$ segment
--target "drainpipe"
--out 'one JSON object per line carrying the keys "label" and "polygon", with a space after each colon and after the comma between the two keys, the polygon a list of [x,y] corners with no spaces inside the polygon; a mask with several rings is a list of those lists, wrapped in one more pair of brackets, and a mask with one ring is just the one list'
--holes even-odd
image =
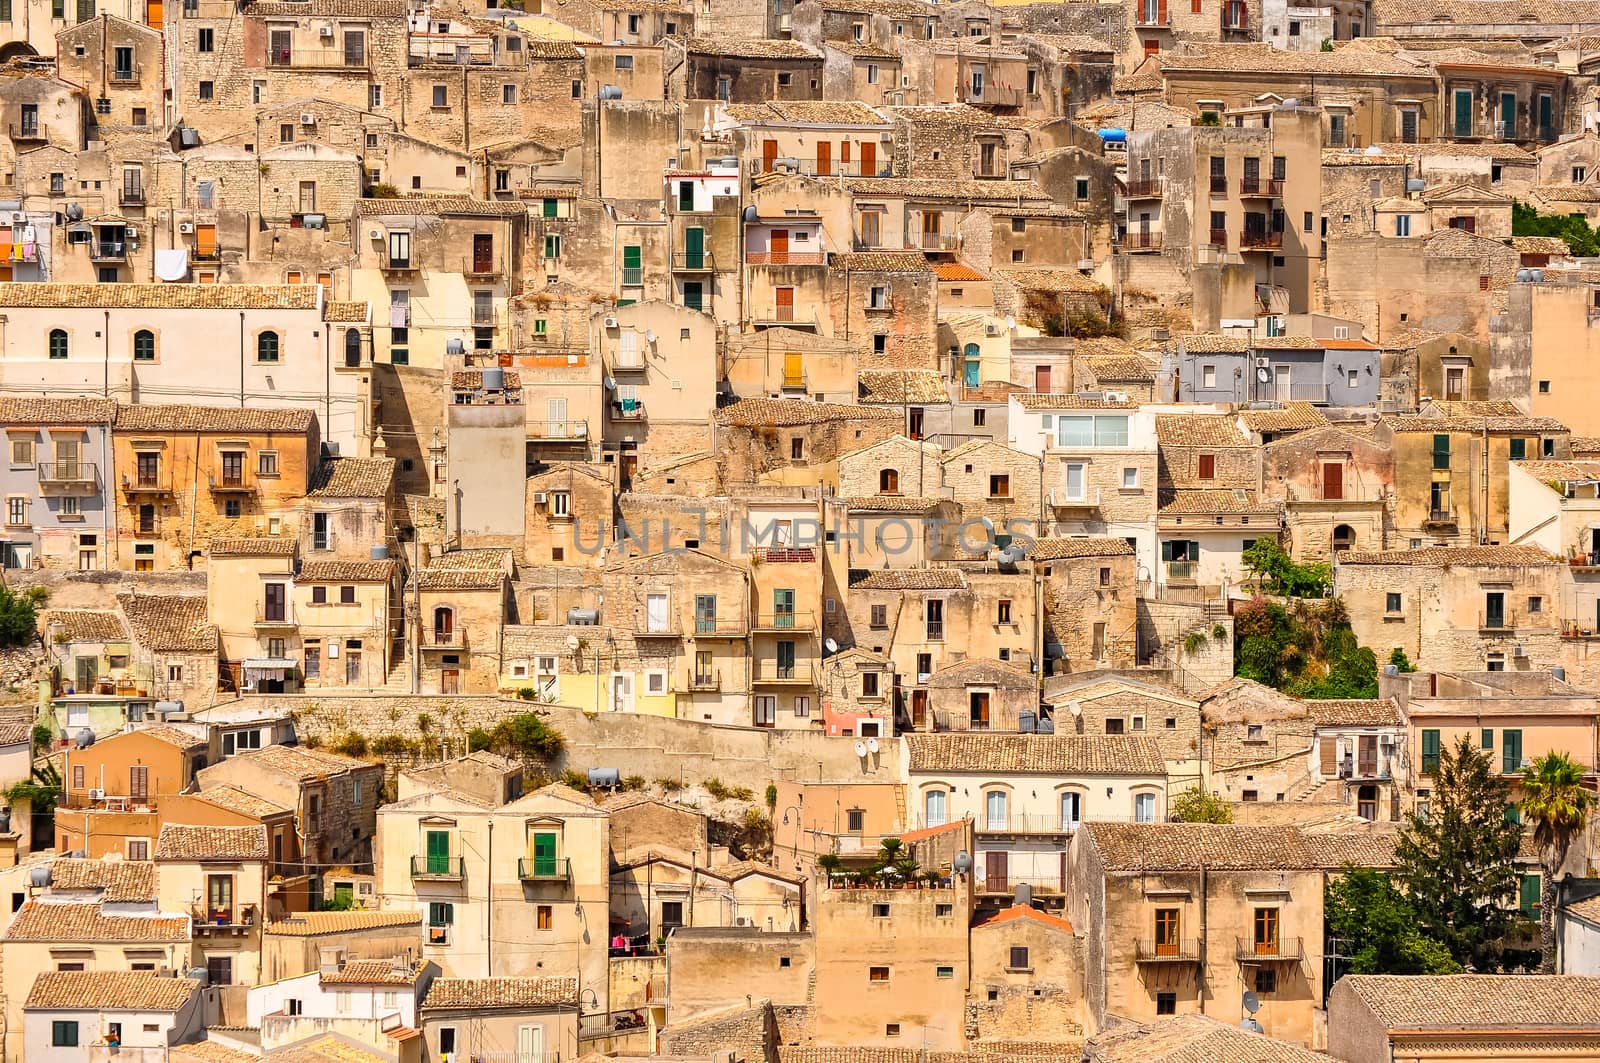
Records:
{"label": "drainpipe", "polygon": [[1200,866],[1200,933],[1198,945],[1200,970],[1197,979],[1197,998],[1200,1015],[1206,1015],[1206,994],[1205,987],[1207,956],[1207,921],[1208,899],[1208,881],[1206,864],[1202,862]]}
{"label": "drainpipe", "polygon": [[104,343],[103,376],[103,397],[109,398],[109,310],[104,310],[104,317],[103,331]]}

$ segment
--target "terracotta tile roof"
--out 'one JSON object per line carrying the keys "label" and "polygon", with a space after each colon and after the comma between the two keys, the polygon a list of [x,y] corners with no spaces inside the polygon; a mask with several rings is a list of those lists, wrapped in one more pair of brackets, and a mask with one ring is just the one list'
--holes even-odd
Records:
{"label": "terracotta tile roof", "polygon": [[117,405],[113,400],[90,398],[0,397],[0,425],[110,424],[116,417]]}
{"label": "terracotta tile roof", "polygon": [[257,0],[250,8],[250,15],[293,16],[305,15],[310,16],[364,18],[379,17],[404,18],[410,9],[405,0],[314,0],[310,4],[299,0]]}
{"label": "terracotta tile roof", "polygon": [[873,59],[899,63],[901,57],[898,53],[872,42],[834,39],[819,42],[825,51],[836,51],[857,59]]}
{"label": "terracotta tile roof", "polygon": [[1280,409],[1263,410],[1259,409],[1239,410],[1239,418],[1246,430],[1259,433],[1296,431],[1322,427],[1329,423],[1325,415],[1310,403],[1301,401],[1290,401]]}
{"label": "terracotta tile roof", "polygon": [[313,310],[317,308],[318,291],[315,285],[286,285],[134,283],[104,284],[29,283],[0,285],[0,308],[208,309]]}
{"label": "terracotta tile roof", "polygon": [[1087,361],[1087,366],[1098,383],[1154,383],[1154,363],[1140,354],[1092,356]]}
{"label": "terracotta tile roof", "polygon": [[1574,454],[1587,454],[1600,455],[1600,437],[1580,436],[1571,436],[1569,440],[1569,444]]}
{"label": "terracotta tile roof", "polygon": [[[483,387],[483,371],[478,369],[455,370],[451,377],[451,387],[457,390],[477,390]],[[502,373],[502,388],[506,390],[516,390],[522,386],[519,371],[508,370]]]}
{"label": "terracotta tile roof", "polygon": [[207,598],[201,596],[134,594],[120,594],[117,600],[135,640],[148,650],[181,653],[214,653],[218,647],[217,629],[209,622]]}
{"label": "terracotta tile roof", "polygon": [[23,1006],[25,1010],[159,1011],[176,1011],[189,1001],[202,984],[198,980],[131,971],[100,970],[71,972],[57,971],[41,973],[35,980]]}
{"label": "terracotta tile roof", "polygon": [[170,1063],[260,1063],[260,1056],[238,1049],[230,1048],[216,1041],[202,1040],[171,1046],[167,1049],[167,1057]]}
{"label": "terracotta tile roof", "polygon": [[431,567],[417,571],[416,582],[419,589],[430,591],[453,590],[469,591],[474,590],[495,590],[504,587],[506,574],[500,569],[440,569]]}
{"label": "terracotta tile roof", "polygon": [[1323,727],[1346,726],[1393,726],[1401,722],[1398,704],[1391,698],[1372,699],[1309,699],[1306,703],[1310,716],[1315,725]]}
{"label": "terracotta tile roof", "polygon": [[1600,461],[1525,460],[1511,463],[1539,480],[1564,482],[1571,481],[1591,481],[1600,480]]}
{"label": "terracotta tile roof", "polygon": [[1173,337],[1165,346],[1168,351],[1200,354],[1219,353],[1243,353],[1250,349],[1250,340],[1245,337],[1212,333],[1195,333]]}
{"label": "terracotta tile roof", "polygon": [[987,275],[961,262],[953,263],[934,263],[932,267],[939,281],[950,282],[984,281],[989,279]]}
{"label": "terracotta tile roof", "polygon": [[1087,822],[1081,828],[1094,842],[1107,872],[1197,870],[1202,864],[1214,871],[1249,870],[1300,870],[1315,866],[1303,842],[1301,832],[1293,827],[1225,825],[1190,823],[1143,824]]}
{"label": "terracotta tile roof", "polygon": [[203,800],[215,805],[253,817],[262,818],[293,811],[275,802],[232,785],[220,785],[201,789],[199,797]]}
{"label": "terracotta tile roof", "polygon": [[859,373],[860,403],[864,405],[898,405],[905,403],[920,405],[933,405],[949,403],[950,397],[945,378],[936,370],[914,369],[910,370],[864,370]]}
{"label": "terracotta tile roof", "polygon": [[294,538],[257,536],[249,537],[211,539],[208,545],[208,552],[211,557],[295,557],[298,544]]}
{"label": "terracotta tile roof", "polygon": [[426,1009],[500,1009],[537,1008],[576,1004],[578,1000],[578,982],[576,978],[554,977],[490,977],[486,978],[435,978],[431,984],[422,1006]]}
{"label": "terracotta tile roof", "polygon": [[1155,419],[1158,443],[1163,446],[1222,448],[1248,448],[1253,446],[1249,438],[1242,433],[1233,417],[1225,415],[1157,415]]}
{"label": "terracotta tile roof", "polygon": [[[525,55],[530,59],[539,60],[574,60],[581,59],[583,54],[575,42],[562,40],[526,36],[523,45]],[[669,10],[682,10],[677,7],[673,7]]]}
{"label": "terracotta tile roof", "polygon": [[187,942],[190,937],[189,919],[184,916],[162,915],[103,915],[99,904],[61,903],[35,901],[25,904],[16,914],[4,937],[8,941],[73,942]]}
{"label": "terracotta tile roof", "polygon": [[1161,52],[1152,61],[1153,66],[1165,70],[1211,71],[1294,74],[1410,77],[1431,80],[1436,74],[1426,66],[1411,59],[1361,48],[1337,47],[1332,52],[1280,50],[1266,43],[1208,43],[1199,45],[1191,44],[1185,49]]}
{"label": "terracotta tile roof", "polygon": [[986,1042],[975,1046],[969,1051],[958,1052],[876,1047],[782,1047],[779,1053],[780,1063],[1082,1063],[1081,1049],[1075,1044],[1035,1042],[1019,1044],[1015,1042],[991,1043]]}
{"label": "terracotta tile roof", "polygon": [[100,892],[100,899],[112,903],[148,902],[157,898],[156,867],[151,861],[82,859],[58,857],[50,863],[50,886],[53,891],[93,890]]}
{"label": "terracotta tile roof", "polygon": [[1534,193],[1540,198],[1548,202],[1579,203],[1591,203],[1600,202],[1600,186],[1567,184],[1563,185],[1542,185],[1535,188]]}
{"label": "terracotta tile roof", "polygon": [[304,912],[267,924],[264,933],[275,936],[316,936],[396,927],[421,925],[422,913],[390,910],[355,910],[351,911]]}
{"label": "terracotta tile roof", "polygon": [[987,928],[1022,920],[1035,922],[1052,929],[1072,934],[1073,928],[1067,920],[1044,912],[1027,905],[1014,905],[1010,907],[978,916],[972,924],[972,929]]}
{"label": "terracotta tile roof", "polygon": [[1090,277],[1074,270],[1037,268],[1033,269],[1018,269],[1002,268],[997,270],[997,275],[1025,289],[1032,290],[1080,293],[1091,293],[1099,291],[1102,286]]}
{"label": "terracotta tile roof", "polygon": [[1051,202],[1036,182],[1006,179],[989,181],[890,177],[845,179],[844,186],[858,201],[880,196],[920,199],[972,201],[977,204],[1016,207],[1020,196],[1023,201]]}
{"label": "terracotta tile roof", "polygon": [[1600,895],[1569,902],[1562,906],[1562,912],[1566,915],[1581,919],[1593,925],[1600,926]]}
{"label": "terracotta tile roof", "polygon": [[110,611],[86,610],[50,610],[41,615],[41,626],[52,642],[63,635],[68,642],[114,642],[127,640],[128,633],[119,615]]}
{"label": "terracotta tile roof", "polygon": [[148,725],[134,725],[131,729],[111,738],[116,738],[122,735],[137,735],[170,745],[179,750],[186,750],[203,747],[208,744],[208,739],[177,726],[162,724],[150,724]]}
{"label": "terracotta tile roof", "polygon": [[1302,839],[1314,866],[1329,870],[1339,869],[1348,864],[1379,871],[1396,867],[1395,848],[1398,832],[1364,829],[1346,830],[1331,831],[1307,830],[1302,832]]}
{"label": "terracotta tile roof", "polygon": [[182,433],[204,432],[255,433],[303,433],[310,430],[315,420],[314,411],[307,409],[277,408],[226,408],[182,405],[120,407],[114,427],[117,432],[134,432],[138,431]]}
{"label": "terracotta tile roof", "polygon": [[1113,537],[1052,537],[1035,539],[1028,553],[1030,559],[1036,561],[1047,561],[1088,557],[1131,556],[1135,552],[1125,539]]}
{"label": "terracotta tile roof", "polygon": [[1139,404],[1131,401],[1110,400],[1065,393],[1020,393],[1012,396],[1023,409],[1038,410],[1077,409],[1135,409]]}
{"label": "terracotta tile roof", "polygon": [[1381,153],[1368,155],[1364,150],[1332,148],[1322,150],[1321,161],[1323,166],[1397,166],[1406,164],[1407,156],[1397,153]]}
{"label": "terracotta tile roof", "polygon": [[320,975],[320,984],[414,986],[422,967],[431,961],[399,962],[388,959],[357,959],[348,961],[336,971]]}
{"label": "terracotta tile roof", "polygon": [[951,568],[920,568],[916,569],[890,569],[874,572],[850,583],[851,590],[961,590],[967,587],[966,577],[958,570]]}
{"label": "terracotta tile roof", "polygon": [[898,251],[837,252],[830,256],[830,265],[833,271],[907,273],[930,273],[932,268],[925,254],[921,250]]}
{"label": "terracotta tile roof", "polygon": [[[359,216],[447,216],[454,215],[477,216],[525,216],[527,212],[525,205],[515,201],[479,200],[466,196],[441,195],[437,196],[410,196],[381,199],[362,199],[358,201],[357,212]],[[556,42],[572,49],[574,59],[578,52],[567,42]],[[525,47],[535,42],[530,40],[525,42]]]}
{"label": "terracotta tile roof", "polygon": [[324,750],[294,746],[272,745],[260,749],[240,752],[235,757],[249,762],[250,766],[258,770],[272,771],[300,782],[378,766],[365,761]]}
{"label": "terracotta tile roof", "polygon": [[898,412],[870,407],[796,400],[764,399],[743,399],[716,412],[716,420],[719,425],[739,427],[795,427],[818,424],[862,420],[899,420]]}
{"label": "terracotta tile roof", "polygon": [[325,304],[323,318],[325,322],[347,324],[361,324],[369,322],[370,304],[364,301],[355,301],[351,302],[329,302]]}
{"label": "terracotta tile roof", "polygon": [[907,513],[922,514],[938,508],[948,500],[940,498],[891,495],[874,495],[872,496],[845,496],[841,500],[850,512],[883,513]]}
{"label": "terracotta tile roof", "polygon": [[1572,253],[1565,241],[1558,237],[1516,236],[1510,242],[1513,249],[1525,254],[1568,255]]}
{"label": "terracotta tile roof", "polygon": [[304,562],[296,583],[383,583],[388,581],[396,564],[390,560],[315,560]]}
{"label": "terracotta tile roof", "polygon": [[1396,433],[1499,432],[1546,432],[1557,433],[1569,431],[1567,426],[1554,418],[1526,416],[1459,416],[1453,417],[1399,416],[1392,418],[1384,418],[1384,422]]}
{"label": "terracotta tile roof", "polygon": [[308,492],[310,497],[361,498],[385,498],[393,486],[396,460],[387,458],[367,458],[339,457],[322,463]]}
{"label": "terracotta tile roof", "polygon": [[915,0],[822,0],[822,10],[881,14],[893,20],[920,18],[938,18],[939,12],[935,6]]}
{"label": "terracotta tile roof", "polygon": [[1239,1028],[1206,1016],[1191,1014],[1160,1019],[1152,1023],[1119,1026],[1090,1039],[1085,1048],[1084,1059],[1089,1063],[1255,1063],[1327,1063],[1329,1056],[1292,1044]]}
{"label": "terracotta tile roof", "polygon": [[1377,145],[1384,154],[1418,158],[1435,157],[1474,157],[1534,163],[1536,157],[1510,141],[1462,142],[1448,142],[1418,143],[1385,143]]}
{"label": "terracotta tile roof", "polygon": [[1252,489],[1214,489],[1180,490],[1163,489],[1159,494],[1158,515],[1163,517],[1195,514],[1276,515],[1282,510],[1282,503],[1278,500],[1258,498]]}
{"label": "terracotta tile roof", "polygon": [[1541,564],[1559,564],[1559,560],[1535,546],[1491,546],[1429,547],[1420,549],[1381,551],[1346,551],[1339,554],[1337,560],[1340,565],[1412,565],[1445,567],[1456,566],[1517,566]]}
{"label": "terracotta tile roof", "polygon": [[174,824],[163,824],[153,854],[155,861],[267,861],[268,853],[266,828],[261,825],[231,826],[209,826]]}
{"label": "terracotta tile roof", "polygon": [[1061,34],[1037,32],[1027,32],[1022,35],[1022,40],[1037,42],[1063,51],[1097,53],[1113,53],[1115,49],[1108,43],[1090,35],[1082,34]]}
{"label": "terracotta tile roof", "polygon": [[[753,123],[790,123],[828,125],[890,125],[885,116],[860,100],[797,100],[793,101],[770,101],[754,104],[732,104],[725,108],[729,115],[739,121]],[[827,41],[829,47],[842,47],[846,42]]]}
{"label": "terracotta tile roof", "polygon": [[[275,1049],[271,1053],[272,1063],[388,1063],[399,1055],[394,1052],[383,1052],[332,1033],[326,1034]],[[408,1027],[398,1026],[382,1032],[391,1045],[397,1040],[410,1039],[411,1031]]]}
{"label": "terracotta tile roof", "polygon": [[509,570],[511,566],[511,550],[504,548],[480,547],[476,548],[454,549],[435,554],[430,560],[428,567],[434,570],[448,570],[475,571],[488,569]]}
{"label": "terracotta tile roof", "polygon": [[1600,978],[1556,975],[1455,975],[1435,976],[1351,975],[1342,980],[1389,1030],[1512,1029],[1529,1032],[1533,1029],[1600,1031]]}
{"label": "terracotta tile roof", "polygon": [[807,60],[820,58],[820,53],[798,42],[759,38],[737,38],[733,37],[713,38],[695,37],[683,43],[688,53],[733,58]]}
{"label": "terracotta tile roof", "polygon": [[1015,734],[996,732],[968,732],[935,734],[910,733],[903,737],[909,754],[909,770],[914,773],[1043,774],[1082,775],[1165,775],[1165,759],[1157,741],[1144,736]]}

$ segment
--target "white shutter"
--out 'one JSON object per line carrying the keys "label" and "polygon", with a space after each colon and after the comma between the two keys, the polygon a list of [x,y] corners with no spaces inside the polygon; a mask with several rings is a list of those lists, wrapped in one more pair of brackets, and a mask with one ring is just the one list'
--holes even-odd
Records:
{"label": "white shutter", "polygon": [[518,1028],[517,1043],[517,1063],[543,1063],[543,1028],[539,1026],[522,1026]]}
{"label": "white shutter", "polygon": [[651,632],[664,632],[668,630],[668,599],[666,594],[648,594],[647,599],[647,630]]}

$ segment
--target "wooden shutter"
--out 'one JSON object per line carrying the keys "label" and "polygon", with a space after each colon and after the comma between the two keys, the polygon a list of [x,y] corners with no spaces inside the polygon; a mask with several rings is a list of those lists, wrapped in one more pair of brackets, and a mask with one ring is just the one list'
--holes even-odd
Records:
{"label": "wooden shutter", "polygon": [[1319,768],[1321,775],[1325,778],[1334,778],[1337,772],[1337,739],[1330,737],[1323,737],[1320,741],[1320,763]]}
{"label": "wooden shutter", "polygon": [[1158,0],[1157,20],[1159,25],[1166,25],[1168,21],[1168,4],[1167,0]]}

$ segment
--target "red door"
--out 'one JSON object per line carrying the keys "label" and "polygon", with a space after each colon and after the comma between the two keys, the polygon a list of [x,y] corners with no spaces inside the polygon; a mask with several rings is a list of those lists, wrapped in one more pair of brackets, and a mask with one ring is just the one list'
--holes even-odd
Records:
{"label": "red door", "polygon": [[1034,392],[1040,394],[1048,394],[1051,390],[1051,367],[1047,365],[1040,365],[1035,367],[1035,383]]}
{"label": "red door", "polygon": [[794,289],[790,287],[775,288],[775,320],[782,322],[792,322],[794,318]]}
{"label": "red door", "polygon": [[1323,463],[1323,498],[1327,500],[1342,500],[1343,496],[1342,487],[1342,477],[1343,467],[1341,463]]}
{"label": "red door", "polygon": [[817,144],[816,171],[819,176],[831,175],[831,142],[819,140]]}
{"label": "red door", "polygon": [[985,873],[984,892],[993,893],[1002,893],[1009,892],[1008,871],[1008,853],[1004,851],[992,851],[985,854]]}
{"label": "red door", "polygon": [[860,145],[860,165],[859,172],[861,176],[876,176],[877,172],[876,153],[876,142],[864,141]]}
{"label": "red door", "polygon": [[786,264],[789,247],[789,231],[785,229],[776,229],[771,232],[770,245],[770,261],[774,264]]}
{"label": "red door", "polygon": [[473,269],[475,273],[486,274],[493,271],[493,236],[489,234],[474,234],[473,241]]}
{"label": "red door", "polygon": [[771,173],[775,168],[775,161],[778,156],[778,145],[777,141],[769,139],[763,141],[762,150],[763,161],[762,166],[763,172]]}

